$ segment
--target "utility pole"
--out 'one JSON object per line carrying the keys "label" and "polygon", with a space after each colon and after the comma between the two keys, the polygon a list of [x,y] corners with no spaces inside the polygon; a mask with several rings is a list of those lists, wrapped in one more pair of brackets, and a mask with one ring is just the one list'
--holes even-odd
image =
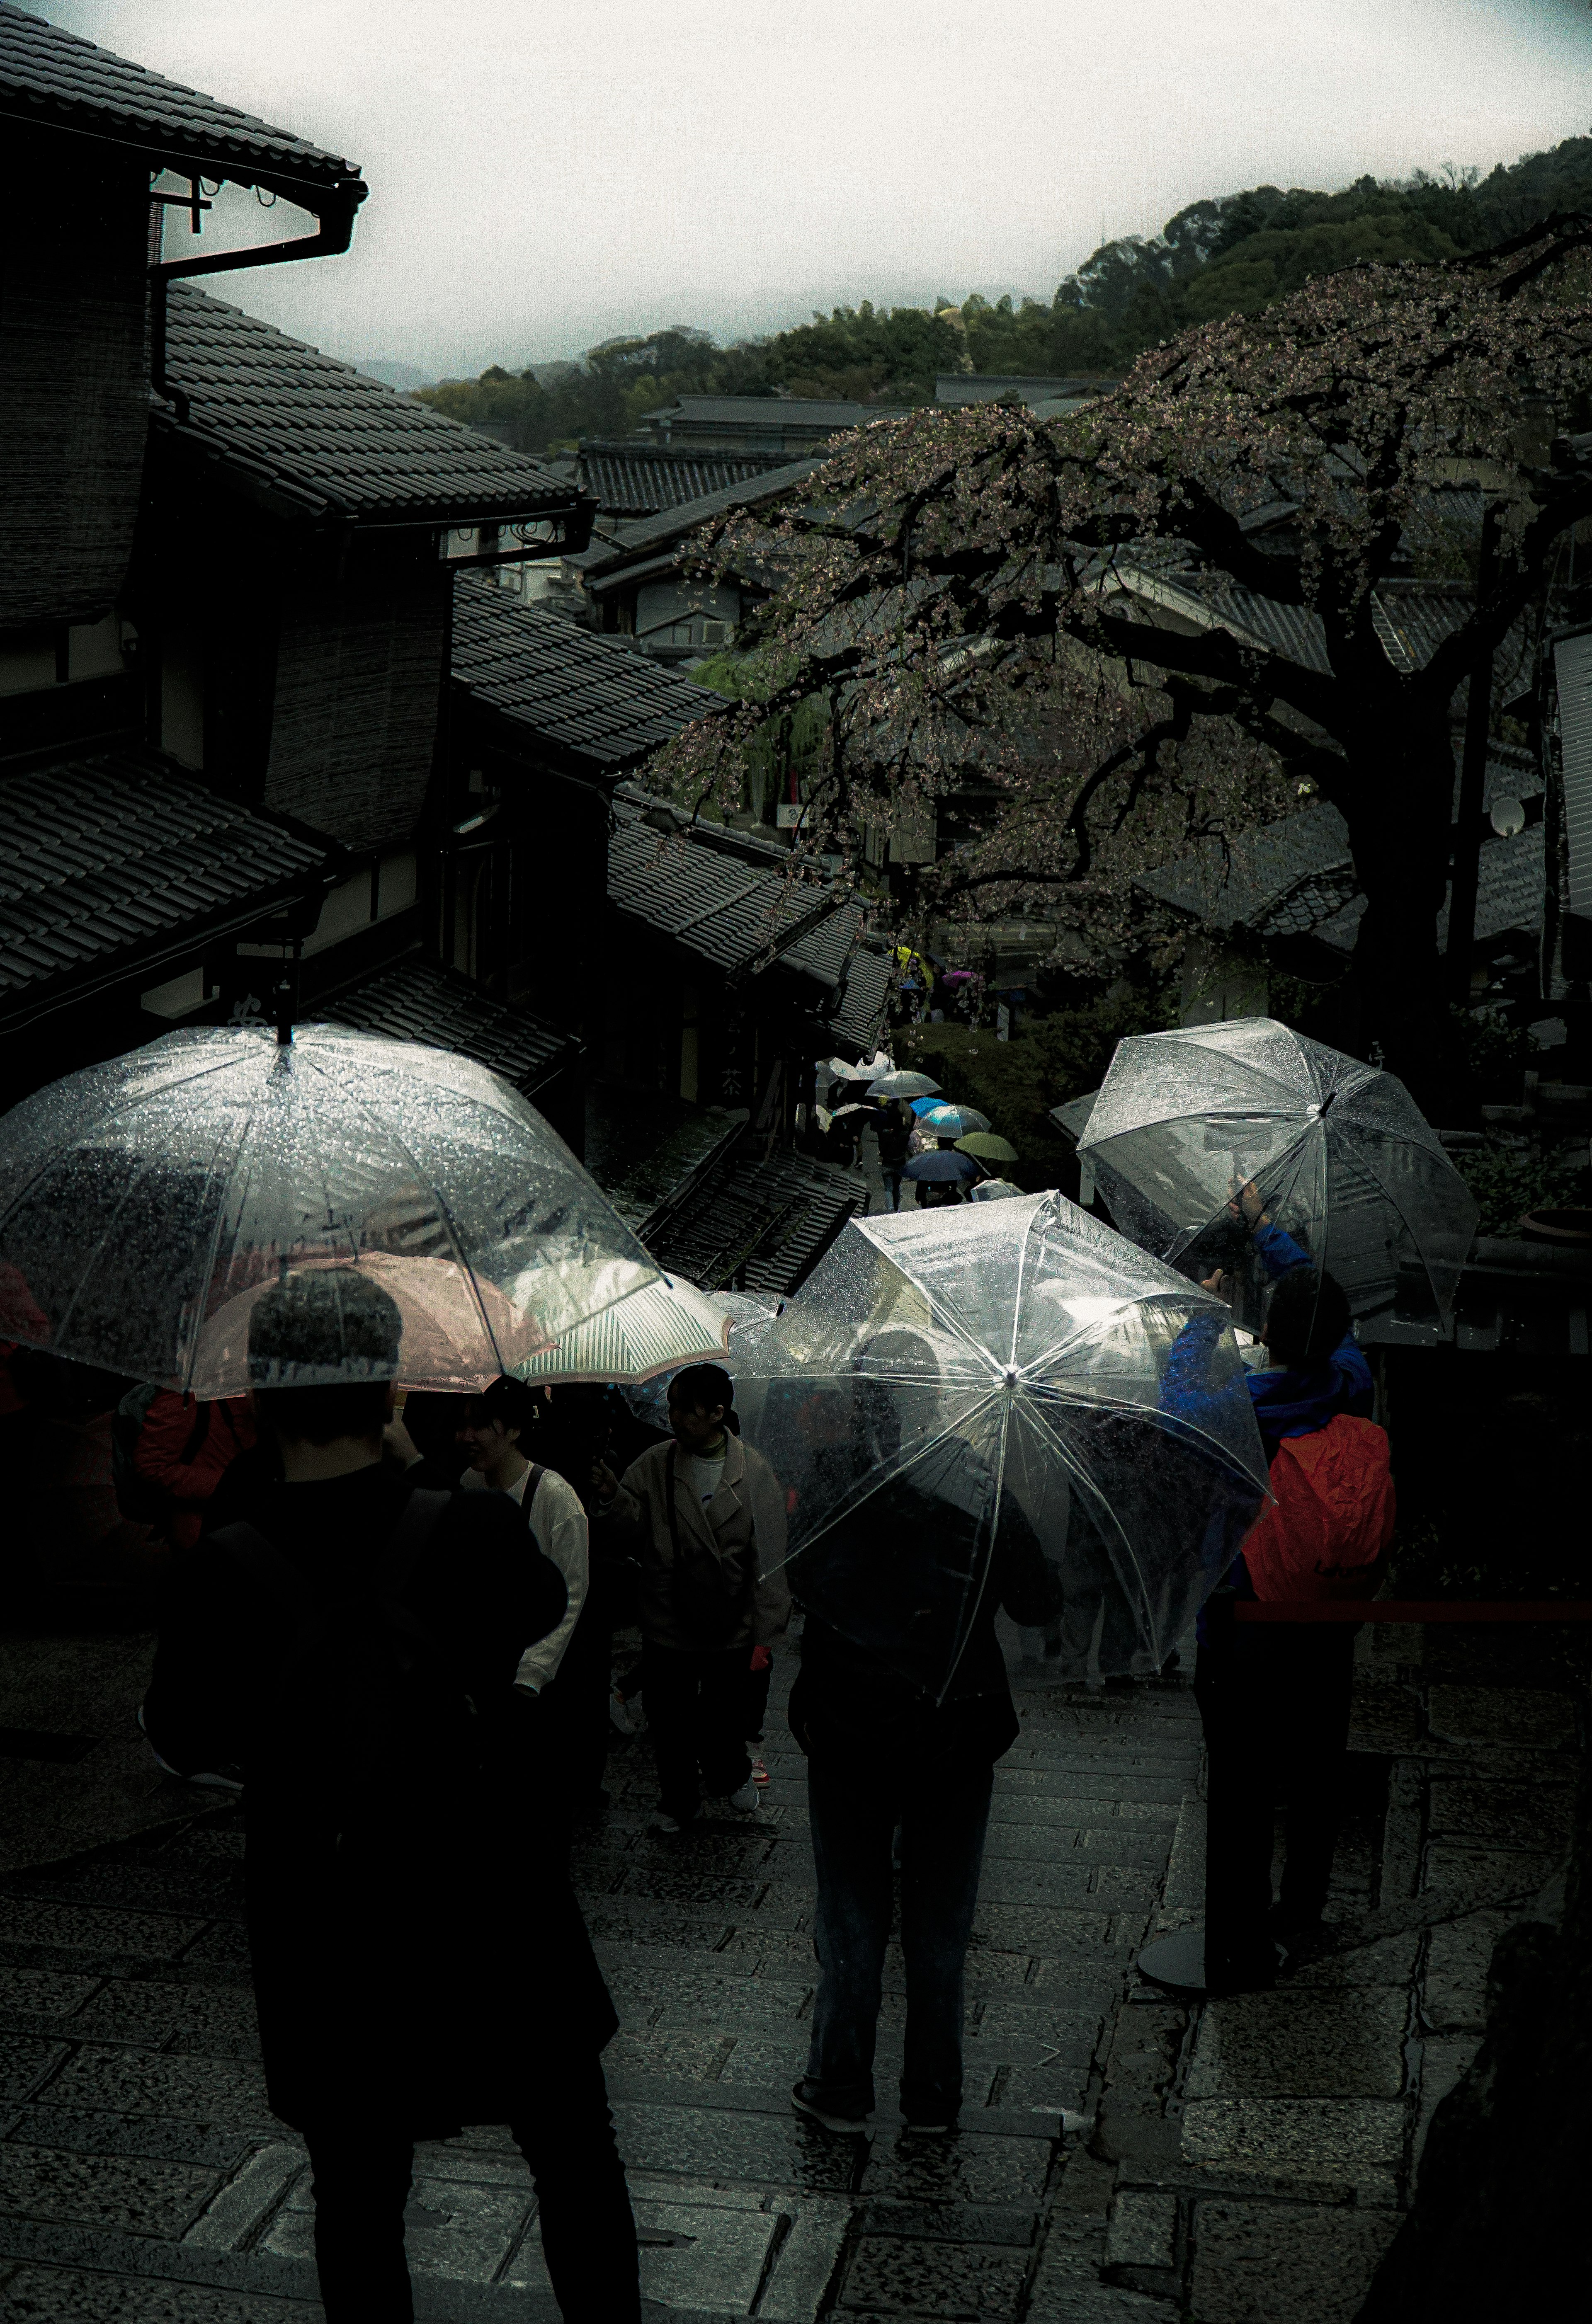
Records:
{"label": "utility pole", "polygon": [[[1458,807],[1455,822],[1446,954],[1450,997],[1461,1007],[1468,1004],[1475,930],[1491,703],[1494,653],[1490,644],[1479,648],[1470,673]],[[1477,563],[1476,602],[1478,611],[1485,603],[1495,571],[1498,535],[1504,513],[1502,503],[1491,499],[1485,507]]]}

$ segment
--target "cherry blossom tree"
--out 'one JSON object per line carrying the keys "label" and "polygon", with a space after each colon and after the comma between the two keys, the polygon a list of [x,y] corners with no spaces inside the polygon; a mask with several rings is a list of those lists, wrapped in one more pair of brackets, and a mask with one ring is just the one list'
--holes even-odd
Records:
{"label": "cherry blossom tree", "polygon": [[[1592,476],[1566,437],[1592,380],[1592,219],[1558,217],[1476,259],[1349,268],[1266,309],[1189,332],[1143,356],[1116,394],[1049,423],[1004,405],[923,410],[853,434],[776,519],[730,517],[702,540],[701,571],[754,570],[772,591],[737,640],[758,670],[757,696],[690,727],[656,761],[677,798],[738,805],[747,745],[804,703],[828,706],[823,744],[809,774],[810,832],[855,862],[867,828],[903,829],[939,795],[983,784],[991,807],[983,835],[933,868],[919,906],[977,917],[1041,900],[1100,968],[1167,936],[1133,876],[1204,836],[1226,838],[1319,795],[1343,813],[1365,904],[1354,961],[1362,1042],[1426,1087],[1444,1000],[1436,935],[1451,851],[1455,700],[1468,675],[1539,600],[1565,533],[1592,509]],[[1393,570],[1471,581],[1462,616],[1421,668],[1395,667],[1378,633],[1374,588]],[[1236,589],[1293,610],[1319,643],[1310,656],[1224,625],[1220,602]],[[1496,505],[1493,556],[1443,516],[1458,482],[1481,483]],[[1167,617],[1155,604],[1154,576],[1171,571],[1216,602],[1208,625]],[[1256,537],[1270,512],[1287,513],[1285,554]]]}

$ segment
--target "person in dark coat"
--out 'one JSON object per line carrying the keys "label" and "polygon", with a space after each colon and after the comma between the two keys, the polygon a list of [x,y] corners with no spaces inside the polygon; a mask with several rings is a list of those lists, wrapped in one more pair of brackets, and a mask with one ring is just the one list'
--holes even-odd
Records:
{"label": "person in dark coat", "polygon": [[255,1421],[281,1457],[245,1518],[209,1529],[176,1571],[143,1717],[156,1751],[179,1770],[236,1760],[244,1775],[246,1910],[267,2093],[273,2112],[304,2135],[313,2170],[317,2267],[328,2324],[371,2324],[413,2316],[403,2230],[415,2141],[456,2135],[465,2123],[506,2123],[536,2178],[544,2257],[564,2317],[591,2324],[637,2324],[640,2310],[634,2231],[599,2057],[617,2024],[568,1882],[536,1837],[534,1702],[514,1683],[522,1655],[563,1618],[566,1589],[506,1495],[422,1492],[383,1453],[402,1325],[380,1286],[347,1269],[292,1275],[259,1299],[251,1320],[249,1362]]}
{"label": "person in dark coat", "polygon": [[[959,1629],[989,1489],[969,1448],[939,1493],[898,1477],[792,1562],[792,1588],[806,1610],[800,1672],[789,1699],[788,1725],[809,1762],[809,1806],[819,1895],[815,1942],[821,1969],[806,2073],[791,2091],[796,2108],[838,2133],[862,2133],[875,2105],[874,2056],[893,1906],[893,1835],[901,1831],[901,1940],[905,1959],[907,2012],[900,2104],[908,2128],[923,2135],[954,2127],[961,2099],[965,1960],[977,1895],[995,1765],[1020,1732],[995,1619],[1002,1605],[1023,1626],[1053,1622],[1062,1606],[1059,1580],[1012,1494],[1004,1497],[987,1584],[942,1699],[939,1650],[926,1644]],[[878,1393],[884,1433],[875,1452],[885,1459],[897,1432]],[[924,1659],[915,1671],[914,1625],[925,1634]]]}

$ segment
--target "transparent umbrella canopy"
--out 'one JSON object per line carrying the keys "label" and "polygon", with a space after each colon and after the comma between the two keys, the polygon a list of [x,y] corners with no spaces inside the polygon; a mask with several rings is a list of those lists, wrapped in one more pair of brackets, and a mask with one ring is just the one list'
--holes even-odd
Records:
{"label": "transparent umbrella canopy", "polygon": [[1228,1310],[1053,1192],[978,1206],[853,1220],[795,1300],[763,1335],[736,1383],[744,1434],[773,1465],[791,1511],[787,1579],[804,1605],[931,1692],[942,1696],[986,1595],[1000,1597],[1014,1568],[1043,1560],[1058,1610],[1052,1651],[1069,1676],[1157,1669],[1233,1556],[1266,1494],[1266,1466]]}
{"label": "transparent umbrella canopy", "polygon": [[477,1387],[660,1277],[655,1264],[567,1148],[531,1104],[487,1068],[451,1053],[322,1025],[303,1025],[282,1045],[269,1028],[189,1028],[51,1084],[0,1118],[0,1335],[206,1398],[233,1394],[246,1385],[246,1319],[255,1296],[292,1268],[349,1265],[367,1270],[396,1298],[405,1323],[398,1379],[412,1385]]}
{"label": "transparent umbrella canopy", "polygon": [[1457,1284],[1479,1217],[1472,1196],[1400,1080],[1265,1019],[1247,1019],[1122,1040],[1078,1142],[1120,1230],[1135,1242],[1191,1277],[1230,1276],[1239,1323],[1258,1331],[1273,1267],[1236,1206],[1252,1184],[1266,1217],[1342,1286],[1356,1319],[1396,1312],[1406,1330],[1436,1337],[1448,1331]]}

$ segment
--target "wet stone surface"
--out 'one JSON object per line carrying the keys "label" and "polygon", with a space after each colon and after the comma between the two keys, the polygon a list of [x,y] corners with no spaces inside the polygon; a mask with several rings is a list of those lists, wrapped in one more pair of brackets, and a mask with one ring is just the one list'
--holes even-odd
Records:
{"label": "wet stone surface", "polygon": [[[1165,1886],[1174,1839],[1198,1866],[1199,1726],[1188,1687],[1019,1691],[1024,1733],[997,1772],[988,1852],[967,1969],[966,2097],[958,2131],[942,2139],[903,2133],[895,2108],[905,2025],[905,1960],[893,1942],[885,1965],[873,2135],[840,2138],[793,2113],[789,2086],[804,2069],[817,1979],[804,1769],[780,1712],[796,1655],[782,1650],[764,1752],[773,1777],[758,1817],[706,1819],[675,1840],[653,1836],[649,1738],[612,1745],[607,1813],[580,1836],[576,1883],[622,2022],[606,2061],[643,2240],[649,2324],[675,2314],[774,2324],[1348,2324],[1397,2220],[1431,2113],[1474,2054],[1492,1949],[1512,1916],[1500,1902],[1554,1862],[1573,1773],[1562,1697],[1485,1683],[1472,1664],[1430,1683],[1386,1663],[1362,1686],[1355,1714],[1364,1752],[1390,1754],[1374,1806],[1348,1819],[1328,1916],[1339,1941],[1263,1994],[1193,2006],[1138,1980],[1133,1956],[1165,1912],[1199,1919],[1198,1871],[1174,1903]],[[311,2212],[303,2147],[265,2108],[238,1900],[240,1830],[235,1812],[182,1795],[195,1820],[0,1885],[0,2296],[8,2316],[115,2324],[311,2324]],[[554,2324],[532,2184],[505,2130],[483,2125],[420,2152],[406,2227],[422,2324]],[[1402,1900],[1420,1925],[1354,1927]]]}

